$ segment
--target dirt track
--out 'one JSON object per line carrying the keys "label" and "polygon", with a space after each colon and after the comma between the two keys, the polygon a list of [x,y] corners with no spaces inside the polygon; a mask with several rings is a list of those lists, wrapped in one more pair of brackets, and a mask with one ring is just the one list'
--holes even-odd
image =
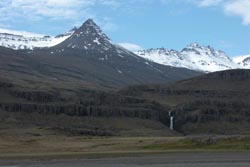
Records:
{"label": "dirt track", "polygon": [[12,162],[4,161],[0,161],[0,166],[3,167],[73,167],[71,166],[78,167],[113,167],[111,166],[118,167],[136,167],[140,166],[145,167],[207,167],[211,166],[216,167],[250,167],[250,153],[248,152],[219,153],[214,153],[172,153],[162,155],[146,156],[140,157],[118,158],[89,159],[75,160],[62,160],[40,161],[24,161],[20,162],[16,161],[17,162],[11,161]]}

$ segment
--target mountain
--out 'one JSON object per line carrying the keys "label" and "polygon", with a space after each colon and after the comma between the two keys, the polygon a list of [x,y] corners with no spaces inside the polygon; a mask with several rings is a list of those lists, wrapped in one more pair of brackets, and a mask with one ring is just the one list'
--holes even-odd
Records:
{"label": "mountain", "polygon": [[99,26],[91,19],[88,19],[83,25],[77,29],[75,31],[69,38],[61,43],[57,46],[54,48],[68,48],[86,50],[91,50],[106,51],[110,49],[117,49],[118,47],[113,44],[107,35],[103,33]]}
{"label": "mountain", "polygon": [[[39,127],[47,127],[54,132],[62,131],[64,133],[83,135],[111,135],[134,134],[138,135],[149,134],[155,134],[160,135],[173,133],[166,130],[168,122],[168,108],[152,101],[138,98],[128,97],[117,93],[117,90],[125,86],[131,85],[172,82],[203,74],[183,68],[176,68],[153,63],[142,58],[114,43],[104,34],[98,25],[92,20],[87,20],[82,26],[78,28],[65,40],[59,44],[51,47],[39,48],[33,48],[33,50],[16,50],[5,47],[0,47],[0,113],[1,127],[20,129]],[[144,128],[137,133],[138,128]],[[112,122],[117,119],[117,123]]]}
{"label": "mountain", "polygon": [[[215,51],[212,47],[208,46],[201,46],[197,43],[192,43],[181,51],[171,50],[164,48],[150,49],[146,50],[142,50],[135,52],[135,54],[150,61],[160,64],[175,67],[185,68],[201,72],[212,72],[233,69],[246,68],[250,68],[249,55],[245,56],[238,56],[232,59],[227,56],[224,51]],[[97,48],[99,49],[109,50],[114,43],[106,36],[96,24],[92,25],[93,29],[90,29],[92,23],[89,19],[85,24],[89,24],[85,28],[79,29],[75,28],[65,33],[55,36],[37,34],[26,32],[9,30],[5,29],[0,29],[0,46],[17,50],[23,50],[27,49],[32,50],[35,48],[47,48],[55,46],[59,44],[61,48],[75,48],[87,50],[92,49],[93,51],[97,47],[93,47],[97,45],[101,46],[99,40],[103,40],[102,43],[102,48]],[[77,42],[74,44],[69,42],[63,42],[69,38]],[[81,43],[81,38],[84,38],[84,44]],[[79,31],[73,36],[72,36],[76,30]],[[120,49],[121,50],[117,44],[118,53]],[[107,58],[100,57],[100,59],[105,59]],[[99,38],[100,35],[103,38]]]}
{"label": "mountain", "polygon": [[170,50],[163,48],[153,49],[138,51],[135,53],[139,56],[160,64],[176,67],[181,67],[190,69],[198,71],[208,72],[212,72],[225,70],[232,69],[243,68],[238,64],[234,63],[223,51],[217,51],[212,48],[213,47],[207,46],[201,46],[197,43],[192,43],[183,49],[182,51]]}
{"label": "mountain", "polygon": [[[80,27],[66,40],[55,46],[47,48],[33,49],[35,50],[26,52],[32,61],[41,65],[33,67],[34,69],[28,72],[36,70],[42,74],[58,80],[81,82],[91,85],[97,85],[107,87],[119,87],[134,84],[171,82],[201,74],[184,68],[175,68],[154,63],[146,60],[125,49],[120,46],[113,43],[101,30],[99,26],[95,24],[93,20],[89,19]],[[23,68],[19,70],[24,70]]]}
{"label": "mountain", "polygon": [[238,69],[234,70],[230,70],[217,72],[177,82],[170,84],[144,85],[136,86],[131,86],[120,91],[121,94],[127,96],[136,97],[149,100],[153,100],[163,106],[171,106],[169,111],[171,111],[174,118],[174,126],[176,130],[185,134],[249,134],[250,128],[250,90],[249,86],[250,82],[250,70]]}
{"label": "mountain", "polygon": [[243,56],[237,56],[233,58],[233,61],[238,64],[242,67],[248,69],[250,68],[250,55],[245,55]]}
{"label": "mountain", "polygon": [[73,33],[75,29],[73,29],[63,34],[58,35],[54,37],[49,36],[45,35],[35,34],[24,32],[18,31],[14,31],[2,29],[0,29],[0,46],[9,48],[17,50],[24,49],[33,49],[36,47],[49,47],[54,46],[60,43],[71,36]]}
{"label": "mountain", "polygon": [[[32,78],[35,76],[42,76],[49,79],[43,79],[46,81],[52,78],[56,80],[82,83],[84,85],[91,85],[95,87],[119,87],[133,84],[156,83],[171,82],[195,76],[201,74],[201,73],[182,68],[175,68],[154,63],[144,59],[116,44],[114,44],[93,20],[89,19],[82,26],[63,35],[56,36],[55,38],[62,39],[67,38],[55,46],[47,47],[35,48],[32,50],[17,50],[16,52],[4,49],[4,54],[2,54],[5,64],[2,65],[7,70],[12,72],[15,68],[15,73],[20,72],[13,77],[23,76],[25,74],[30,74]],[[18,63],[14,61],[16,60],[20,61]],[[7,57],[9,53],[11,56]],[[20,55],[27,55],[25,56],[18,56]]]}

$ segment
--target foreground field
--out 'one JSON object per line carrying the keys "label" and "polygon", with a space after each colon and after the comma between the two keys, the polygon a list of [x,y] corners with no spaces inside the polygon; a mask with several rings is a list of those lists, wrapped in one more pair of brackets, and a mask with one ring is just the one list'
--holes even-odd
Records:
{"label": "foreground field", "polygon": [[1,135],[0,140],[0,159],[49,159],[80,158],[110,157],[119,157],[135,155],[140,155],[173,152],[192,152],[196,151],[200,152],[215,151],[250,151],[250,136],[213,136],[207,137],[203,136],[197,137],[182,137],[184,136],[176,137],[97,137],[73,136],[57,133],[48,129],[26,129],[26,135],[18,136],[13,136],[10,131],[7,135]]}
{"label": "foreground field", "polygon": [[[170,152],[219,151],[250,151],[250,135],[228,136],[183,136],[177,132],[171,131],[165,126],[156,121],[131,118],[105,118],[85,117],[81,118],[62,115],[56,117],[36,114],[15,113],[1,112],[0,117],[0,159],[54,159],[77,158],[113,157],[154,154]],[[114,136],[112,132],[116,132]]]}

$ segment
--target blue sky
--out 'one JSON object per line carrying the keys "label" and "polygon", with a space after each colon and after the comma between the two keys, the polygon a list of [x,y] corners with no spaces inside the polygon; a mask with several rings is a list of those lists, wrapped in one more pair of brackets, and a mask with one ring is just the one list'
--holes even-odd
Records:
{"label": "blue sky", "polygon": [[211,45],[216,49],[225,51],[230,56],[250,54],[250,0],[59,0],[0,0],[0,28],[27,31],[42,34],[56,35],[66,31],[76,26],[80,26],[86,19],[90,18],[94,19],[114,42],[121,43],[132,49],[165,47],[172,49],[180,50],[190,43],[197,42],[203,45]]}

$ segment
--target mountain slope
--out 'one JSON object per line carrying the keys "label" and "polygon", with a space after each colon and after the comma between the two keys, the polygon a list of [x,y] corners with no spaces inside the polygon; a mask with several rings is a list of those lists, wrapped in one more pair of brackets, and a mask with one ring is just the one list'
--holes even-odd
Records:
{"label": "mountain slope", "polygon": [[35,62],[39,62],[40,71],[44,74],[58,80],[71,80],[84,82],[90,84],[94,83],[101,86],[112,87],[119,87],[132,84],[157,83],[170,82],[198,75],[201,73],[182,68],[176,68],[160,65],[146,60],[123,48],[122,47],[112,43],[109,39],[92,20],[88,20],[67,39],[58,45],[48,48],[36,49],[28,52],[29,57]]}
{"label": "mountain slope", "polygon": [[243,56],[237,56],[233,58],[233,61],[238,64],[242,67],[248,69],[250,68],[250,55],[245,55]]}
{"label": "mountain slope", "polygon": [[177,82],[172,84],[165,84],[137,86],[127,88],[120,91],[121,94],[150,100],[154,100],[162,105],[168,105],[172,106],[170,110],[174,116],[175,122],[174,126],[177,131],[189,134],[208,134],[206,133],[215,134],[249,134],[250,126],[250,90],[249,86],[250,82],[250,70],[241,70],[231,70],[212,73],[202,76]]}
{"label": "mountain slope", "polygon": [[211,72],[233,69],[241,68],[241,66],[233,62],[224,52],[220,51],[215,51],[212,47],[208,46],[200,46],[200,45],[196,43],[192,43],[182,50],[181,52],[173,50],[169,50],[164,48],[145,50],[136,52],[136,54],[142,57],[152,61],[160,64],[167,65],[175,67],[181,67],[190,69],[198,71]]}
{"label": "mountain slope", "polygon": [[[67,39],[61,43],[55,46],[47,48],[35,48],[32,50],[16,50],[0,47],[0,118],[2,121],[7,119],[1,117],[3,112],[9,119],[3,122],[3,126],[11,126],[18,127],[22,125],[36,126],[47,127],[72,134],[89,135],[112,135],[127,134],[128,129],[133,134],[143,134],[135,132],[137,127],[148,127],[149,132],[144,132],[152,135],[154,133],[161,134],[162,130],[168,123],[168,106],[163,106],[153,101],[124,96],[116,93],[119,88],[134,84],[161,83],[171,82],[190,77],[200,75],[201,73],[182,68],[176,68],[165,66],[150,62],[111,42],[111,41],[92,20],[88,20]],[[126,126],[114,125],[113,118],[119,118],[121,124],[133,123],[132,127]],[[8,123],[8,120],[16,120],[14,124]],[[88,120],[90,123],[82,122],[80,120]],[[33,121],[40,117],[39,121]],[[73,122],[77,118],[79,122]],[[58,115],[61,116],[58,122]],[[21,116],[17,117],[19,112]]]}

